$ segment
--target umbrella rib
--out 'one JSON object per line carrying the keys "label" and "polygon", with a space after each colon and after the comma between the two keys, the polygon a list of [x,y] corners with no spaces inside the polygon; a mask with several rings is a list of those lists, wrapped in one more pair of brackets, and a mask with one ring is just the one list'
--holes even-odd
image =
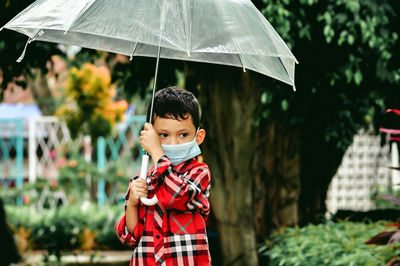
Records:
{"label": "umbrella rib", "polygon": [[130,56],[130,61],[132,61],[133,57],[134,54],[138,44],[138,42],[136,42],[134,46],[133,50]]}
{"label": "umbrella rib", "polygon": [[238,51],[239,60],[240,60],[243,70],[243,72],[246,72],[246,69],[243,63],[242,59],[241,50],[236,41],[233,37],[232,39],[233,41],[237,51]]}
{"label": "umbrella rib", "polygon": [[96,0],[90,0],[80,12],[72,21],[67,27],[65,30],[64,34],[68,34],[67,33],[74,23],[81,18],[92,5]]}
{"label": "umbrella rib", "polygon": [[285,65],[283,63],[280,57],[278,57],[279,61],[281,64],[285,72],[290,79],[291,80],[292,80],[293,91],[296,91],[296,88],[294,84],[294,81],[289,74],[287,70]]}
{"label": "umbrella rib", "polygon": [[[182,0],[182,10],[184,18],[183,20],[184,24],[186,37],[186,41],[187,51],[188,57],[191,57],[191,51],[190,53],[191,47],[191,21],[189,17],[189,12],[190,6],[188,9],[188,1],[191,1],[189,0]],[[189,4],[190,5],[190,2]]]}
{"label": "umbrella rib", "polygon": [[20,63],[23,59],[25,55],[27,48],[28,44],[29,44],[35,40],[38,35],[40,36],[43,35],[44,31],[41,29],[39,29],[35,35],[31,38],[29,37],[26,43],[22,53],[18,59],[15,61],[18,63]]}
{"label": "umbrella rib", "polygon": [[[238,45],[230,29],[228,28],[230,27],[226,27],[230,30],[227,31],[230,33],[231,37],[232,40],[236,49],[238,54],[239,60],[242,66],[243,72],[246,72],[246,69],[243,63],[242,57],[241,54],[241,50]],[[220,13],[220,10],[219,8],[216,8],[217,12]],[[219,2],[217,1],[214,3],[216,4]],[[223,7],[221,10],[224,10]]]}

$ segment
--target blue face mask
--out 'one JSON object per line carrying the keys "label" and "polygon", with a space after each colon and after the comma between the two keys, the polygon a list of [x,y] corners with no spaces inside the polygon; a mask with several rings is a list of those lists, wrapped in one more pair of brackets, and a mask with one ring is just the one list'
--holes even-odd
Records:
{"label": "blue face mask", "polygon": [[173,165],[177,165],[198,155],[201,154],[201,150],[197,144],[196,139],[195,137],[192,141],[180,144],[176,144],[172,145],[163,144],[161,145],[164,152],[168,158],[169,158]]}

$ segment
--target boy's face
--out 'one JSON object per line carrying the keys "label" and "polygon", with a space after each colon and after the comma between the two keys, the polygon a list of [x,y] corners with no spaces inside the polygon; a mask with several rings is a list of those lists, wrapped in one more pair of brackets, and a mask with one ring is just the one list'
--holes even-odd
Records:
{"label": "boy's face", "polygon": [[202,129],[199,130],[196,136],[196,129],[193,123],[191,115],[188,115],[188,118],[183,120],[183,119],[178,120],[173,117],[169,118],[163,118],[156,116],[154,121],[153,126],[158,135],[159,135],[161,144],[167,144],[169,145],[180,144],[192,141],[196,137],[196,141],[199,146],[204,139],[205,135],[205,131]]}

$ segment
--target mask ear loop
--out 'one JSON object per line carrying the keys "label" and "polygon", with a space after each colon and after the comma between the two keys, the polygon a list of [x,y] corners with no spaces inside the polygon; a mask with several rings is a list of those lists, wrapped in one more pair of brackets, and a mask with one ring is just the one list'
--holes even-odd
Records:
{"label": "mask ear loop", "polygon": [[198,127],[195,133],[194,142],[195,140],[197,144],[197,135],[200,129],[200,127]]}

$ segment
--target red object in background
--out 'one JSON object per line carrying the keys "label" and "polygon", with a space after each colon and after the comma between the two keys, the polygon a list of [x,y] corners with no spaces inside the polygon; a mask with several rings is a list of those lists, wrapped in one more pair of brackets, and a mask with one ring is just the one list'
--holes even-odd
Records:
{"label": "red object in background", "polygon": [[400,129],[390,129],[381,127],[380,130],[380,132],[388,133],[389,134],[400,135]]}
{"label": "red object in background", "polygon": [[387,109],[386,112],[392,112],[398,115],[400,115],[400,110],[396,109]]}

